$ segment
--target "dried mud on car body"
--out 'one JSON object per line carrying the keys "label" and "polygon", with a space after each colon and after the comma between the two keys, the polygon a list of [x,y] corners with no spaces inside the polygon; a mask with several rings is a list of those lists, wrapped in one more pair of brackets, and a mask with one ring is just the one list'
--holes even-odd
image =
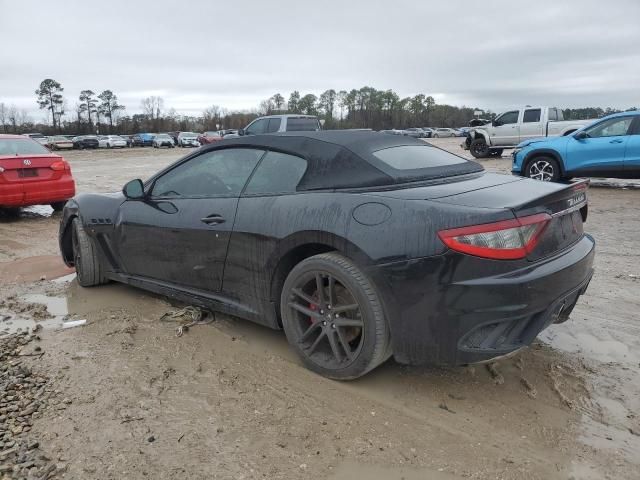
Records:
{"label": "dried mud on car body", "polygon": [[[24,365],[47,376],[51,385],[72,402],[45,412],[21,438],[39,442],[40,448],[53,462],[63,463],[67,478],[347,478],[363,471],[375,478],[529,478],[635,478],[640,449],[640,386],[639,361],[640,329],[634,317],[637,310],[639,223],[634,207],[640,199],[640,190],[596,187],[590,191],[590,212],[586,228],[598,241],[595,277],[567,323],[551,327],[533,347],[492,365],[448,369],[400,366],[392,361],[358,381],[339,384],[305,370],[290,351],[282,334],[218,314],[213,324],[193,327],[181,337],[175,337],[175,324],[158,321],[172,306],[164,299],[120,284],[82,290],[70,276],[53,282],[50,278],[65,274],[54,269],[44,281],[33,276],[5,282],[1,287],[0,301],[13,297],[0,308],[0,331],[34,309],[28,303],[39,294],[66,301],[69,319],[87,319],[85,326],[58,332],[52,327],[39,332],[41,356],[22,356]],[[145,178],[180,156],[180,151],[133,148],[119,151],[70,152],[66,154],[78,183],[78,191],[114,191],[134,176]],[[7,272],[17,265],[34,265],[33,256],[57,255],[56,234],[58,219],[45,209],[33,209],[16,219],[0,219],[0,261]],[[483,162],[490,170],[508,172],[511,158]],[[459,154],[459,139],[432,140]]]}

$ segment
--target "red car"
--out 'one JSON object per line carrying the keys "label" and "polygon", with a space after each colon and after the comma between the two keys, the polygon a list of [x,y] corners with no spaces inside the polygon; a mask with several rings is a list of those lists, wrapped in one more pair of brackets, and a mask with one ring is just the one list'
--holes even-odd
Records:
{"label": "red car", "polygon": [[49,204],[55,210],[61,210],[68,199],[75,195],[75,182],[72,176],[70,167],[63,157],[53,153],[37,142],[28,137],[17,135],[0,135],[0,208],[14,208],[40,204]]}
{"label": "red car", "polygon": [[198,140],[202,146],[203,145],[214,143],[223,139],[223,138],[219,131],[207,131],[202,134],[198,136]]}

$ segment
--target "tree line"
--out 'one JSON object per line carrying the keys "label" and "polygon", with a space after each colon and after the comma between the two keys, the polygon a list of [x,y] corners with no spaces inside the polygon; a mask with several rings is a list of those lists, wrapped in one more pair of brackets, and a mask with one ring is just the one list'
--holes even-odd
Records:
{"label": "tree line", "polygon": [[[0,102],[0,131],[4,133],[21,133],[37,131],[46,134],[131,133],[175,131],[200,131],[241,128],[260,115],[289,113],[315,115],[323,119],[325,129],[358,128],[382,129],[418,127],[464,127],[479,111],[481,118],[494,119],[497,113],[469,107],[437,104],[432,96],[423,94],[403,98],[392,90],[379,90],[367,86],[349,91],[328,89],[318,96],[312,93],[301,94],[297,89],[286,97],[279,92],[262,101],[254,111],[232,111],[214,105],[204,109],[199,116],[180,115],[172,108],[166,109],[163,98],[156,96],[145,97],[140,104],[142,113],[126,115],[124,106],[119,103],[117,95],[109,89],[97,94],[91,89],[82,90],[71,109],[60,83],[53,79],[44,79],[35,91],[37,105],[47,114],[47,122],[33,122],[26,111]],[[565,119],[583,119],[596,118],[621,111],[613,108],[587,107],[562,109]],[[627,110],[637,110],[633,107]]]}

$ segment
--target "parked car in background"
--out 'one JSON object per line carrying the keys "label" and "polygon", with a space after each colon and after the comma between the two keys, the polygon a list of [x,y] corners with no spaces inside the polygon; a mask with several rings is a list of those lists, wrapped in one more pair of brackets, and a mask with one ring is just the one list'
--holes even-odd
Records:
{"label": "parked car in background", "polygon": [[476,158],[484,158],[491,155],[501,155],[504,149],[510,149],[526,140],[539,138],[569,135],[584,126],[590,124],[594,120],[578,120],[564,121],[562,109],[552,107],[535,107],[527,106],[522,108],[505,112],[497,116],[492,122],[480,127],[473,128],[461,146],[466,149]]}
{"label": "parked car in background", "polygon": [[140,133],[132,136],[131,139],[132,146],[151,146],[153,142],[153,135],[148,133]]}
{"label": "parked car in background", "polygon": [[201,145],[204,145],[214,143],[223,139],[223,134],[219,131],[205,131],[203,134],[199,135],[197,139]]}
{"label": "parked car in background", "polygon": [[198,134],[193,132],[180,132],[177,138],[178,144],[177,142],[178,147],[199,147],[200,145],[198,138]]}
{"label": "parked car in background", "polygon": [[23,135],[28,137],[41,144],[46,146],[47,144],[48,138],[43,135],[44,134],[38,133],[25,133],[27,134],[23,134]]}
{"label": "parked car in background", "polygon": [[519,144],[513,152],[512,173],[544,181],[558,181],[578,177],[640,178],[640,112],[625,112],[608,116],[596,121],[569,135],[558,137],[531,139]]}
{"label": "parked car in background", "polygon": [[132,144],[131,135],[118,135],[126,142],[126,146],[131,148]]}
{"label": "parked car in background", "polygon": [[456,130],[455,130],[451,128],[436,128],[433,133],[432,137],[435,138],[455,137],[456,135]]}
{"label": "parked car in background", "polygon": [[289,114],[283,115],[272,115],[257,118],[243,129],[239,129],[236,135],[230,134],[224,137],[231,138],[238,136],[265,134],[292,131],[320,131],[322,128],[318,117],[310,115]]}
{"label": "parked car in background", "polygon": [[65,136],[51,136],[47,137],[47,141],[46,146],[51,150],[69,149],[73,149],[73,142]]}
{"label": "parked car in background", "polygon": [[47,204],[57,211],[61,210],[67,200],[75,195],[75,184],[69,165],[62,156],[53,153],[35,140],[19,135],[0,135],[0,208],[7,208],[14,209],[30,205]]}
{"label": "parked car in background", "polygon": [[123,148],[127,146],[127,142],[121,137],[117,135],[108,135],[104,136],[99,136],[99,148]]}
{"label": "parked car in background", "polygon": [[228,136],[229,135],[236,135],[238,134],[238,130],[236,129],[224,129],[219,131],[222,137],[224,138]]}
{"label": "parked car in background", "polygon": [[99,146],[99,141],[97,136],[86,135],[84,136],[80,136],[76,137],[72,140],[74,149],[97,149]]}
{"label": "parked car in background", "polygon": [[431,138],[433,135],[434,130],[432,128],[428,127],[422,127],[423,132],[425,132],[425,138]]}
{"label": "parked car in background", "polygon": [[171,148],[175,148],[174,140],[170,135],[166,134],[158,134],[154,136],[152,144],[153,147],[156,148],[166,147]]}
{"label": "parked car in background", "polygon": [[530,344],[543,329],[566,320],[593,276],[594,240],[582,230],[587,214],[587,182],[569,185],[543,183],[517,177],[484,172],[482,166],[416,139],[364,131],[329,131],[243,137],[205,146],[162,170],[146,182],[131,180],[119,194],[81,194],[66,204],[60,224],[59,245],[65,265],[75,266],[80,287],[94,286],[112,280],[154,291],[202,307],[245,318],[275,329],[283,328],[291,347],[309,369],[330,378],[348,380],[364,375],[393,356],[399,363],[458,365],[485,361],[514,352]]}
{"label": "parked car in background", "polygon": [[425,136],[425,132],[420,128],[408,128],[403,131],[403,135],[408,136],[415,138],[424,138]]}

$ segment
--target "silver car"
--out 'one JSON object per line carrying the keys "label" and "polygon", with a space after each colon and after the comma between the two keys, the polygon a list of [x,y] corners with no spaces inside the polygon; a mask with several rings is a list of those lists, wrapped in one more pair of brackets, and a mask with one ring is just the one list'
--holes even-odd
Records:
{"label": "silver car", "polygon": [[458,136],[456,130],[451,128],[436,128],[433,133],[432,137],[435,138],[453,137]]}

